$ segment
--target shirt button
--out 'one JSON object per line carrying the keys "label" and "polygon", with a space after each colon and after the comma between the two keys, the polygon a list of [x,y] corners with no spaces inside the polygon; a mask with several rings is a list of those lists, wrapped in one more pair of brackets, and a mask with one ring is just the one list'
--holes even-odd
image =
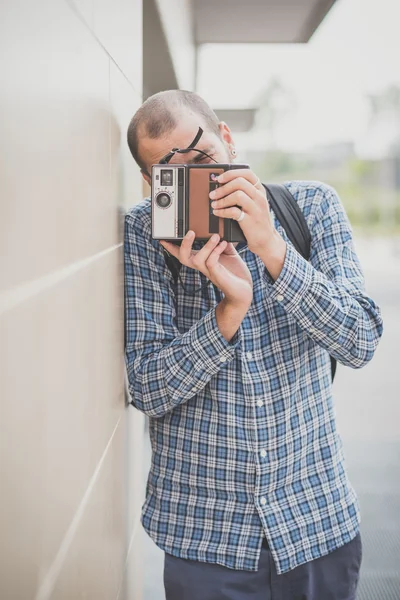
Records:
{"label": "shirt button", "polygon": [[265,497],[261,497],[260,501],[261,505],[265,505],[267,502],[266,498]]}
{"label": "shirt button", "polygon": [[250,352],[246,352],[246,358],[249,360],[253,359],[252,358],[252,353]]}
{"label": "shirt button", "polygon": [[226,362],[227,358],[224,356],[220,356],[219,360],[221,361],[219,362]]}
{"label": "shirt button", "polygon": [[262,450],[261,450],[260,454],[262,458],[266,457],[267,453],[265,449],[264,449]]}
{"label": "shirt button", "polygon": [[263,406],[263,402],[260,398],[258,401],[257,399],[257,403],[258,407],[262,407]]}
{"label": "shirt button", "polygon": [[283,299],[283,295],[279,294],[276,296],[276,300],[279,302],[282,302],[284,298]]}

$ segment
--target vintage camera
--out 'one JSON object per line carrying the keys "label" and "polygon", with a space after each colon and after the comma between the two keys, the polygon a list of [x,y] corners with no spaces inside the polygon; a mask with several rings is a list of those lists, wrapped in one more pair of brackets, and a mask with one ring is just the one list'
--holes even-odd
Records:
{"label": "vintage camera", "polygon": [[175,241],[182,240],[189,230],[195,231],[196,239],[207,241],[213,233],[218,233],[222,239],[231,242],[245,241],[244,235],[238,222],[234,219],[221,218],[213,215],[209,193],[219,185],[213,178],[228,170],[250,168],[244,164],[212,164],[208,163],[199,165],[193,164],[178,164],[168,165],[158,164],[152,166],[151,212],[152,220],[152,239]]}

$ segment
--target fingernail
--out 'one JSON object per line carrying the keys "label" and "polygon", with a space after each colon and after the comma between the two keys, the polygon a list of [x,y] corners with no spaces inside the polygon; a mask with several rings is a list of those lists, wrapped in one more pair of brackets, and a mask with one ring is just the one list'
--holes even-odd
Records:
{"label": "fingernail", "polygon": [[190,230],[190,232],[189,230],[186,237],[189,239],[190,239],[194,237],[194,232]]}
{"label": "fingernail", "polygon": [[219,175],[216,179],[220,184],[223,180],[223,175]]}
{"label": "fingernail", "polygon": [[216,208],[218,204],[216,201],[215,201],[211,203],[211,206],[214,208]]}
{"label": "fingernail", "polygon": [[210,191],[209,197],[211,198],[215,198],[215,193],[213,190],[211,193]]}
{"label": "fingernail", "polygon": [[211,237],[211,241],[215,242],[218,241],[219,237],[217,234],[215,234]]}

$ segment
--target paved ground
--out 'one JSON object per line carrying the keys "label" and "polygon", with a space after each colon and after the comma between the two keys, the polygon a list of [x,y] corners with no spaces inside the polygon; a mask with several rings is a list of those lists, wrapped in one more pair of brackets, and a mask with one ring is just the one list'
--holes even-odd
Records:
{"label": "paved ground", "polygon": [[[375,240],[358,240],[357,248],[364,267],[368,291],[382,308],[385,326],[385,333],[373,361],[362,370],[356,371],[339,366],[335,386],[338,427],[343,439],[350,478],[358,493],[362,510],[363,562],[358,600],[400,600],[400,367],[400,240],[381,241]],[[144,600],[163,600],[162,574],[163,554],[142,530],[145,571],[145,591]],[[147,443],[145,470],[147,474],[150,455]]]}

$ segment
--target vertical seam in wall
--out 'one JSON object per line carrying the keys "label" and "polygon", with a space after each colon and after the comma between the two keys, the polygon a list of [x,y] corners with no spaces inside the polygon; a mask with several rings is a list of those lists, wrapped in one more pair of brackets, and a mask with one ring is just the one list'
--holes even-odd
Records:
{"label": "vertical seam in wall", "polygon": [[65,534],[55,558],[48,571],[35,596],[35,600],[48,600],[51,596],[62,567],[78,527],[83,515],[93,489],[95,485],[113,439],[120,423],[122,417],[120,416],[109,440],[97,466],[90,480],[85,493]]}
{"label": "vertical seam in wall", "polygon": [[109,161],[109,177],[110,183],[112,178],[112,163],[111,140],[111,116],[112,106],[111,101],[112,103],[111,92],[111,62],[108,58],[108,98],[109,108],[108,123],[109,127],[108,136]]}

